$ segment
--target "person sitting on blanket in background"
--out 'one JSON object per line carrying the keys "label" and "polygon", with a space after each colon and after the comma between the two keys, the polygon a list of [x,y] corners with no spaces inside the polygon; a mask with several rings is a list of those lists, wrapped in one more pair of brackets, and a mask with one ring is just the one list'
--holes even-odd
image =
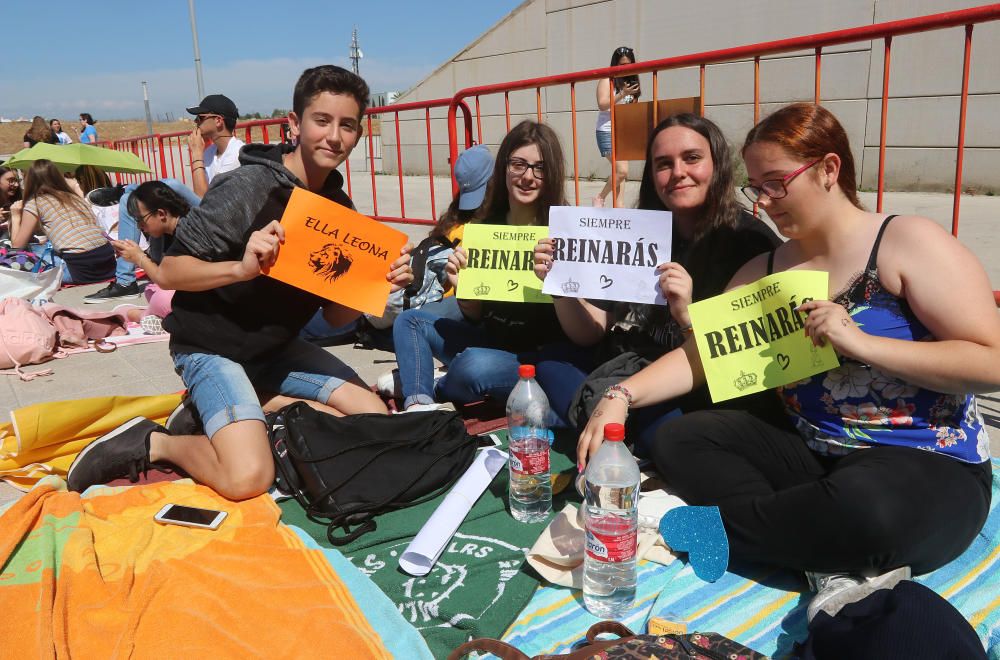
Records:
{"label": "person sitting on blanket in background", "polygon": [[16,171],[6,167],[0,166],[0,239],[4,239],[9,238],[11,214],[11,207],[13,203],[21,199],[21,192],[20,181]]}
{"label": "person sitting on blanket in background", "polygon": [[[87,200],[96,207],[117,207],[117,232],[115,236],[118,240],[130,241],[142,245],[144,239],[136,216],[130,203],[130,195],[140,184],[129,184],[98,188],[87,193]],[[136,279],[136,265],[119,255],[116,263],[115,278],[108,286],[84,297],[84,304],[102,303],[109,301],[136,298],[142,290]],[[167,186],[190,207],[198,207],[202,199],[179,180],[171,177],[158,180]],[[154,239],[149,242],[149,254],[158,264],[164,253],[162,241]]]}
{"label": "person sitting on blanket in background", "polygon": [[[50,160],[40,159],[31,164],[26,173],[23,200],[14,203],[11,208],[11,243],[14,248],[28,248],[39,225],[53,245],[55,265],[64,263],[63,283],[81,284],[107,280],[114,272],[114,251],[104,235],[86,201],[71,190],[62,174]],[[37,245],[33,249],[41,251]]]}
{"label": "person sitting on blanket in background", "polygon": [[[536,361],[555,346],[564,346],[569,340],[551,304],[464,300],[457,300],[462,319],[416,315],[399,320],[409,341],[397,353],[405,411],[434,409],[440,407],[435,400],[465,404],[489,398],[504,403],[517,382],[519,363]],[[483,203],[474,221],[488,224],[521,225],[546,225],[550,206],[564,204],[564,163],[558,136],[549,126],[526,120],[514,127],[501,143]],[[467,264],[467,251],[459,245],[449,257],[446,269],[450,289],[456,287],[460,271]],[[444,375],[435,379],[433,357],[441,360],[449,368]]]}
{"label": "person sitting on blanket in background", "polygon": [[179,220],[190,212],[191,208],[186,199],[162,181],[148,181],[131,191],[127,201],[130,216],[137,218],[138,228],[159,245],[159,254],[155,257],[147,254],[134,240],[113,240],[112,244],[119,259],[124,259],[144,270],[150,282],[143,291],[148,304],[146,308],[121,305],[114,309],[124,311],[130,321],[139,322],[146,334],[163,334],[162,321],[170,312],[174,291],[159,287],[160,277],[159,267],[163,253],[169,250]]}
{"label": "person sitting on blanket in background", "polygon": [[[721,293],[735,272],[752,257],[775,248],[781,241],[767,225],[743,209],[736,198],[732,154],[723,132],[712,121],[687,112],[666,118],[650,133],[637,208],[672,212],[671,262],[659,265],[659,284],[668,306],[596,301],[567,297],[554,300],[555,310],[578,344],[595,346],[590,365],[551,359],[536,364],[536,377],[562,425],[583,427],[608,384],[612,386],[669,351],[682,345],[690,329],[689,304]],[[684,397],[641,409],[628,420],[629,433],[637,452],[645,457],[659,422],[680,412],[713,407],[706,388],[702,387]],[[544,280],[553,263],[553,239],[544,238],[535,249],[535,274]],[[755,397],[737,402],[740,407],[771,406],[774,402]],[[581,389],[585,381],[595,387]],[[588,372],[597,370],[588,381]]]}
{"label": "person sitting on blanket in background", "polygon": [[[189,397],[172,416],[176,433],[143,418],[136,417],[85,447],[68,470],[68,487],[77,491],[127,475],[133,478],[152,465],[162,463],[177,465],[198,481],[231,499],[245,499],[266,492],[274,481],[274,467],[263,412],[254,387],[310,402],[332,414],[387,413],[386,407],[351,368],[325,350],[298,338],[299,331],[321,304],[331,324],[345,324],[359,312],[262,275],[276,260],[285,234],[279,220],[294,187],[306,189],[351,208],[338,168],[348,157],[363,132],[361,121],[369,96],[368,86],[359,76],[336,66],[325,65],[307,69],[296,83],[290,120],[300,138],[298,145],[249,145],[241,152],[241,167],[216,180],[198,208],[193,208],[177,224],[173,241],[156,274],[163,288],[177,290],[163,328],[171,334],[170,349],[176,369],[188,389]],[[412,279],[407,244],[386,275],[393,290],[405,287]],[[203,423],[203,431],[195,432],[190,424],[194,412]]]}
{"label": "person sitting on blanket in background", "polygon": [[[461,241],[465,224],[471,221],[483,202],[487,186],[494,169],[494,158],[485,145],[476,145],[462,152],[457,158],[454,171],[459,191],[430,233],[428,239],[435,242],[434,251],[428,253],[428,267],[423,271],[427,290],[434,288],[440,299],[401,311],[390,325],[392,349],[398,354],[411,350],[411,346],[421,346],[419,325],[428,319],[447,318],[460,321],[464,318],[444,270],[451,252]],[[377,381],[377,388],[382,397],[403,399],[399,368],[381,374]]]}
{"label": "person sitting on blanket in background", "polygon": [[[668,485],[689,504],[719,506],[733,558],[805,571],[817,593],[807,609],[810,620],[820,609],[833,615],[844,605],[916,573],[929,572],[960,556],[982,527],[991,504],[989,440],[973,394],[1000,389],[1000,324],[986,272],[973,254],[932,220],[915,216],[896,218],[865,211],[857,199],[854,162],[846,133],[835,117],[821,105],[798,103],[780,109],[750,130],[742,150],[751,184],[742,190],[768,214],[788,241],[771,253],[754,258],[733,277],[730,288],[753,282],[770,273],[797,270],[828,271],[830,299],[804,303],[805,333],[817,345],[831,344],[840,356],[841,366],[778,389],[786,414],[767,419],[732,410],[705,410],[668,420],[660,427],[650,454]],[[694,338],[622,383],[624,396],[601,400],[578,442],[578,460],[583,466],[601,444],[604,424],[623,421],[629,411],[681,395],[705,380]]]}

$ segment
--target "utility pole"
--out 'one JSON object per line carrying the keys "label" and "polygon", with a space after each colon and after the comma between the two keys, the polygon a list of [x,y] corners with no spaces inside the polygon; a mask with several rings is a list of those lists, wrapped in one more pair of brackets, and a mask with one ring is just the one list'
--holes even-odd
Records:
{"label": "utility pole", "polygon": [[144,99],[147,133],[149,135],[153,135],[153,130],[152,119],[149,100],[147,82],[142,80],[143,95]]}
{"label": "utility pole", "polygon": [[204,86],[200,53],[194,5],[194,0],[188,0],[191,28],[193,40],[194,57],[197,85],[197,98],[200,99],[204,97]]}
{"label": "utility pole", "polygon": [[352,42],[350,48],[350,58],[352,62],[352,70],[356,75],[360,75],[359,68],[359,61],[364,57],[358,42],[358,32],[356,27],[354,27],[352,33]]}

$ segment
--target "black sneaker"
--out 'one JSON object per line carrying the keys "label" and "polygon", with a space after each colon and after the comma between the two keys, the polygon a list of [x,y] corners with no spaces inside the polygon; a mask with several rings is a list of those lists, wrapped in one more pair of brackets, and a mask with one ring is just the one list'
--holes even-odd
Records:
{"label": "black sneaker", "polygon": [[181,402],[167,418],[165,425],[170,435],[175,436],[201,435],[205,434],[204,427],[197,410],[191,401],[189,396],[185,394]]}
{"label": "black sneaker", "polygon": [[116,300],[136,297],[140,295],[140,291],[136,281],[126,286],[122,286],[116,281],[111,283],[105,288],[84,297],[83,302],[88,304],[95,303],[101,303]]}
{"label": "black sneaker", "polygon": [[145,473],[152,465],[149,459],[149,437],[153,431],[167,432],[165,428],[143,417],[135,417],[92,442],[79,453],[69,468],[67,475],[68,490],[80,492],[93,485],[106,483],[115,479],[127,476],[132,482],[138,481],[139,473]]}
{"label": "black sneaker", "polygon": [[93,205],[103,207],[110,207],[118,204],[124,193],[124,185],[116,185],[116,186],[97,188],[89,192],[86,196],[87,200]]}

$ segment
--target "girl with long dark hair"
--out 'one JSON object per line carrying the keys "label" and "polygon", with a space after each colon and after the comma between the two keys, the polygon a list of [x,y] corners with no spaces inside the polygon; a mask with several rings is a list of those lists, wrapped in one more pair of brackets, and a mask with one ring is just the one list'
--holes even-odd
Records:
{"label": "girl with long dark hair", "polygon": [[[576,360],[540,363],[537,367],[538,379],[548,395],[553,409],[568,426],[583,425],[608,386],[614,385],[667,352],[683,344],[690,329],[689,303],[719,294],[732,276],[748,260],[781,242],[768,226],[744,210],[735,197],[733,156],[721,130],[710,120],[687,112],[665,118],[651,134],[636,208],[672,212],[672,262],[659,265],[660,287],[668,304],[664,306],[564,298],[555,301],[556,310],[576,345],[594,345],[594,363],[584,370]],[[706,390],[702,388],[686,397],[642,410],[628,420],[638,451],[644,454],[659,422],[671,415],[712,406]],[[553,263],[552,239],[543,239],[535,249],[535,273],[543,280]]]}

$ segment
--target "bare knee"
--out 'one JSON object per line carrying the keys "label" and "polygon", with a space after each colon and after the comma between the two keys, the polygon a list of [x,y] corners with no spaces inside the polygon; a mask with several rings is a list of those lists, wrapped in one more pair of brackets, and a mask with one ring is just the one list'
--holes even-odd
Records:
{"label": "bare knee", "polygon": [[385,404],[379,396],[370,390],[366,384],[359,380],[353,380],[345,383],[332,392],[327,401],[326,405],[344,414],[374,413],[379,414],[388,414],[388,410]]}
{"label": "bare knee", "polygon": [[274,482],[274,467],[273,462],[261,462],[251,465],[242,465],[230,470],[214,489],[229,500],[245,500],[266,493]]}
{"label": "bare knee", "polygon": [[627,178],[629,169],[627,161],[620,161],[615,163],[615,169],[617,181],[620,184],[624,182]]}

